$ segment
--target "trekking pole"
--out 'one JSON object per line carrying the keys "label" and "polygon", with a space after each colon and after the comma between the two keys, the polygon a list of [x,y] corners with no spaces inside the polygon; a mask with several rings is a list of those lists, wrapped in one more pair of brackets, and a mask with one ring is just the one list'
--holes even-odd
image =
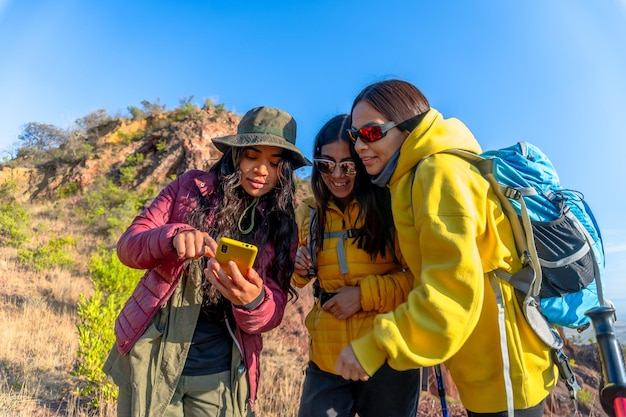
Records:
{"label": "trekking pole", "polygon": [[594,328],[597,340],[602,368],[603,378],[603,383],[600,390],[600,401],[605,412],[611,416],[622,417],[626,417],[626,370],[622,352],[614,332],[614,320],[615,308],[606,306],[599,306],[588,311],[584,314],[591,318]]}
{"label": "trekking pole", "polygon": [[441,366],[436,364],[434,367],[437,385],[438,393],[440,400],[442,411],[443,417],[449,417],[445,395],[445,388],[442,375]]}

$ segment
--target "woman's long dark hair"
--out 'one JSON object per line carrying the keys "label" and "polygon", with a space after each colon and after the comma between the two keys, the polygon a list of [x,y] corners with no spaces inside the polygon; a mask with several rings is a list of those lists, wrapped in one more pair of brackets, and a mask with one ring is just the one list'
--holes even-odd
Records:
{"label": "woman's long dark hair", "polygon": [[[245,192],[241,186],[241,173],[238,167],[246,147],[231,147],[209,170],[217,176],[218,188],[207,198],[198,194],[199,204],[190,214],[189,223],[199,230],[206,230],[213,239],[224,236],[254,244],[260,248],[268,242],[273,242],[276,257],[272,264],[271,273],[282,289],[288,292],[291,298],[297,297],[297,293],[290,283],[294,268],[294,261],[291,256],[290,248],[294,239],[296,226],[294,211],[295,188],[293,167],[287,155],[278,164],[278,182],[274,189],[260,198],[261,202],[265,202],[265,215],[262,220],[253,206],[254,198]],[[254,224],[250,233],[243,233],[238,225],[241,218],[245,225]],[[283,272],[280,280],[279,272]]]}
{"label": "woman's long dark hair", "polygon": [[[354,149],[347,132],[351,125],[350,116],[343,114],[332,118],[323,126],[315,137],[313,155],[315,159],[321,157],[322,146],[339,141],[343,141],[349,144],[351,156],[356,165],[357,173],[355,177],[353,192],[359,207],[357,222],[363,221],[363,228],[356,238],[357,242],[357,247],[364,250],[373,258],[377,255],[394,254],[395,232],[391,211],[390,193],[388,189],[375,186],[371,184],[371,177],[367,172],[361,160]],[[324,231],[326,220],[326,211],[329,202],[333,197],[329,189],[325,184],[317,167],[313,166],[311,177],[311,184],[316,203],[314,230],[315,243],[317,247],[322,248]]]}

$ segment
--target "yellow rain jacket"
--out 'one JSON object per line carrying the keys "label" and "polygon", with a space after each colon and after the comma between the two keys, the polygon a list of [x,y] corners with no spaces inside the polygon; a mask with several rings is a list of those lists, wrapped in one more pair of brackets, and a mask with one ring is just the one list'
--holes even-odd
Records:
{"label": "yellow rain jacket", "polygon": [[[351,343],[357,358],[370,376],[386,361],[395,369],[402,370],[433,365],[443,362],[450,371],[465,407],[475,412],[484,413],[501,411],[507,408],[502,354],[500,348],[497,303],[487,273],[499,269],[513,273],[521,268],[509,223],[495,195],[477,170],[461,157],[437,152],[452,148],[459,148],[479,153],[482,149],[465,125],[456,119],[444,119],[438,111],[431,109],[420,124],[410,134],[402,145],[397,165],[388,183],[392,197],[392,209],[401,250],[415,278],[415,283],[407,301],[394,311],[377,316],[374,331]],[[556,369],[550,358],[550,349],[539,340],[524,318],[513,289],[509,284],[498,280],[504,299],[508,354],[516,410],[537,405],[547,396],[556,383]],[[416,164],[423,158],[432,154],[417,168]]]}
{"label": "yellow rain jacket", "polygon": [[[352,341],[372,331],[376,314],[391,311],[407,299],[413,280],[412,274],[399,266],[392,255],[372,259],[364,250],[358,249],[355,241],[350,238],[343,240],[338,237],[325,239],[322,249],[317,252],[317,275],[322,291],[333,292],[344,286],[361,286],[361,310],[347,319],[341,320],[321,308],[317,300],[305,321],[310,337],[310,359],[323,371],[335,374],[335,364],[342,349]],[[358,209],[357,201],[353,199],[343,213],[332,200],[326,214],[326,233],[359,228],[362,224],[356,224]],[[296,217],[299,233],[299,246],[307,246],[311,209],[314,205],[314,198],[308,198],[299,205],[296,211]],[[348,272],[341,274],[337,245],[343,245]],[[293,274],[292,283],[299,287],[305,286],[311,278]],[[401,260],[399,249],[396,255]]]}

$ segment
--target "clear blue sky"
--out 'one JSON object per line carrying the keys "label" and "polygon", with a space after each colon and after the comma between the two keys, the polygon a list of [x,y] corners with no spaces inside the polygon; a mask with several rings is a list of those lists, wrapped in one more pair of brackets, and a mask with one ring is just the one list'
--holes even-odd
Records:
{"label": "clear blue sky", "polygon": [[193,102],[201,106],[207,97],[240,114],[257,105],[280,107],[291,113],[298,122],[298,144],[310,157],[312,139],[320,125],[336,113],[349,111],[353,97],[366,85],[385,78],[401,78],[416,84],[438,110],[448,117],[457,117],[466,123],[486,149],[506,146],[522,139],[539,145],[550,157],[560,172],[562,185],[583,191],[602,227],[607,253],[607,289],[613,299],[626,299],[626,199],[622,182],[626,177],[626,0],[422,1],[327,0],[259,1],[162,1],[0,0],[0,150],[10,151],[24,123],[35,122],[69,128],[75,120],[99,109],[128,116],[127,107],[146,100],[176,107],[180,99],[194,96]]}

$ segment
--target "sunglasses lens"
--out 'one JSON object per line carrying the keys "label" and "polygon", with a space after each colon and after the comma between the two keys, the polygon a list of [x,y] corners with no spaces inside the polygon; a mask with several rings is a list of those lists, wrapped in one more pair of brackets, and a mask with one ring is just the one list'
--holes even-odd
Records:
{"label": "sunglasses lens", "polygon": [[366,142],[373,142],[378,140],[382,138],[383,134],[381,126],[375,125],[373,126],[364,127],[359,130],[359,134],[362,139]]}
{"label": "sunglasses lens", "polygon": [[357,130],[355,129],[348,129],[347,131],[353,143],[355,143],[359,137],[364,142],[369,143],[374,142],[383,138],[386,132],[383,132],[382,125],[374,125],[372,126],[367,126]]}
{"label": "sunglasses lens", "polygon": [[335,162],[326,160],[316,160],[314,161],[319,171],[326,174],[331,174],[334,172],[335,166]]}
{"label": "sunglasses lens", "polygon": [[356,166],[354,162],[350,161],[346,161],[339,164],[344,175],[349,176],[355,176],[356,174]]}
{"label": "sunglasses lens", "polygon": [[[315,165],[321,173],[328,174],[333,174],[337,165],[334,161],[322,159],[314,159]],[[347,176],[352,176],[356,175],[356,164],[352,161],[346,161],[338,163],[343,174]]]}

